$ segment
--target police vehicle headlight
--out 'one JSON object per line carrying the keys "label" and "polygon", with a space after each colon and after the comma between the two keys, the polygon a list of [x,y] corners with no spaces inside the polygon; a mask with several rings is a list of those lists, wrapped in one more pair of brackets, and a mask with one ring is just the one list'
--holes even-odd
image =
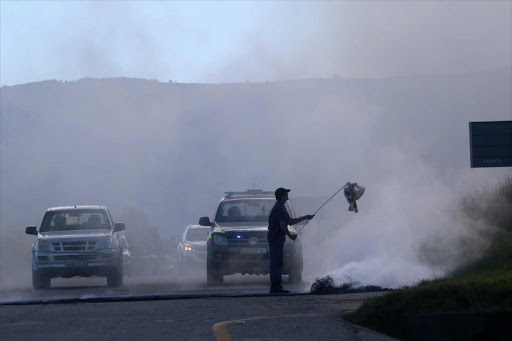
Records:
{"label": "police vehicle headlight", "polygon": [[36,250],[39,251],[49,251],[49,246],[47,240],[39,240],[37,241]]}
{"label": "police vehicle headlight", "polygon": [[100,247],[100,249],[108,249],[113,247],[113,241],[112,237],[108,236],[107,237],[103,237],[100,241],[99,245]]}
{"label": "police vehicle headlight", "polygon": [[228,245],[229,243],[227,237],[221,235],[215,234],[213,236],[213,242],[218,245]]}

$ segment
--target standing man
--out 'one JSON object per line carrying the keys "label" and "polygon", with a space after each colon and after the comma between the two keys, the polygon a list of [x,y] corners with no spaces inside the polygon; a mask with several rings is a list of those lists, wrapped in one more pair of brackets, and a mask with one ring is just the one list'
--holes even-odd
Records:
{"label": "standing man", "polygon": [[290,291],[285,289],[281,286],[281,272],[283,264],[283,253],[286,236],[293,240],[297,238],[297,234],[291,234],[288,228],[288,225],[293,225],[302,221],[313,219],[314,215],[308,215],[298,218],[293,219],[289,216],[285,206],[286,201],[288,201],[288,193],[291,189],[279,188],[275,192],[276,202],[271,211],[269,218],[268,232],[267,236],[270,248],[270,274],[271,284],[270,293],[290,293]]}

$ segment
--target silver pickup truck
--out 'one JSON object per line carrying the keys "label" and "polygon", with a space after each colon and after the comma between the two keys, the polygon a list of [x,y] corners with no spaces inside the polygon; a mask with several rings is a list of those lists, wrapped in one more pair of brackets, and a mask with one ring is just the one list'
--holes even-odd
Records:
{"label": "silver pickup truck", "polygon": [[72,206],[50,208],[45,212],[39,231],[35,225],[26,228],[26,234],[36,235],[37,239],[32,246],[32,281],[34,289],[42,289],[49,288],[51,284],[51,278],[61,277],[68,278],[76,276],[106,276],[108,286],[117,287],[122,285],[123,277],[123,245],[119,232],[125,230],[125,223],[115,223],[106,207],[102,206]]}

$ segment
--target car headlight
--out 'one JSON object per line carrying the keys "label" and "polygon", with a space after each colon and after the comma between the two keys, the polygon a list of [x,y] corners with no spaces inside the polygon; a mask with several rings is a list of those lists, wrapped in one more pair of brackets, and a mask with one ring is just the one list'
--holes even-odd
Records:
{"label": "car headlight", "polygon": [[37,243],[36,247],[37,251],[49,251],[49,247],[48,242],[47,240],[38,240]]}
{"label": "car headlight", "polygon": [[112,237],[108,236],[107,237],[103,237],[100,241],[99,245],[100,247],[100,249],[107,249],[112,248],[113,244],[113,240]]}
{"label": "car headlight", "polygon": [[189,246],[185,246],[184,250],[187,251],[193,251],[193,248]]}
{"label": "car headlight", "polygon": [[215,234],[213,236],[213,242],[218,245],[229,245],[229,243],[227,237],[221,235]]}

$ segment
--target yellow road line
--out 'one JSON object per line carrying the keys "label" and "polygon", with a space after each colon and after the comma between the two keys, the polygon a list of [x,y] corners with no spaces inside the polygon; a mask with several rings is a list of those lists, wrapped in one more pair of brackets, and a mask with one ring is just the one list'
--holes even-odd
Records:
{"label": "yellow road line", "polygon": [[262,316],[232,320],[221,322],[214,324],[212,328],[217,341],[232,341],[232,338],[230,334],[227,330],[227,327],[231,324],[243,323],[244,325],[246,321],[264,320],[267,319],[282,318],[305,317],[311,316],[334,315],[338,315],[342,316],[340,312],[331,312],[327,313],[313,313],[305,314],[283,315]]}

